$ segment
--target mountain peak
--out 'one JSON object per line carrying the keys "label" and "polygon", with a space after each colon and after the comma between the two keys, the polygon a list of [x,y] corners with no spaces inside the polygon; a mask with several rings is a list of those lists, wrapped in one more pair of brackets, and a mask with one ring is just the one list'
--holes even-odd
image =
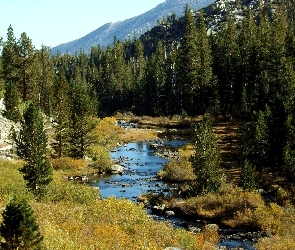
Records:
{"label": "mountain peak", "polygon": [[166,0],[166,1],[158,5],[154,8],[140,15],[127,19],[123,21],[119,21],[114,23],[107,23],[83,37],[73,41],[59,45],[53,48],[52,49],[52,54],[58,54],[56,53],[64,54],[66,53],[73,54],[81,49],[82,49],[86,52],[90,51],[91,47],[100,45],[105,47],[112,44],[115,36],[116,36],[118,40],[124,41],[125,39],[132,38],[135,33],[138,37],[155,26],[159,20],[161,20],[174,13],[178,16],[182,16],[187,3],[192,10],[197,10],[209,5],[215,1],[213,0]]}

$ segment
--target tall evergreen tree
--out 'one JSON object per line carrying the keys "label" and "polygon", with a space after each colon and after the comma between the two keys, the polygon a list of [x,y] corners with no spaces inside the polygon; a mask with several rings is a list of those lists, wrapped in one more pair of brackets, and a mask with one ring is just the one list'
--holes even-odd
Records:
{"label": "tall evergreen tree", "polygon": [[20,99],[19,101],[18,84],[19,79],[17,63],[18,61],[18,49],[15,36],[14,37],[13,29],[10,25],[7,32],[7,40],[3,46],[1,62],[2,62],[2,73],[5,85],[5,89],[4,100],[5,110],[3,114],[6,117],[16,122],[21,119],[21,115],[18,107]]}
{"label": "tall evergreen tree", "polygon": [[41,244],[43,240],[43,236],[41,234],[33,211],[30,206],[25,199],[18,199],[14,197],[9,203],[6,207],[2,214],[3,220],[0,226],[0,234],[5,241],[0,242],[0,249],[7,250],[16,250],[20,249],[25,250],[36,250],[41,249]]}
{"label": "tall evergreen tree", "polygon": [[184,23],[185,31],[178,53],[176,64],[177,80],[176,84],[178,89],[179,100],[181,108],[185,110],[191,114],[196,111],[196,105],[195,100],[197,95],[199,91],[198,72],[200,68],[200,52],[198,46],[198,42],[196,25],[196,21],[188,5],[186,5],[185,14],[185,21]]}
{"label": "tall evergreen tree", "polygon": [[193,188],[196,193],[205,192],[214,192],[218,190],[221,184],[220,165],[220,150],[218,145],[216,139],[215,135],[212,129],[212,125],[208,114],[205,114],[203,120],[196,124],[195,130],[193,138],[194,153],[190,160],[196,176],[196,182]]}
{"label": "tall evergreen tree", "polygon": [[214,106],[214,102],[216,101],[216,87],[212,85],[214,84],[212,70],[212,61],[211,50],[209,44],[209,40],[206,29],[202,12],[200,14],[198,20],[198,24],[196,27],[196,21],[194,16],[188,6],[186,6],[185,15],[185,31],[182,42],[179,49],[178,59],[176,64],[177,74],[177,83],[179,90],[180,101],[183,103],[183,107],[189,114],[204,113],[209,106]]}
{"label": "tall evergreen tree", "polygon": [[60,60],[55,67],[55,73],[56,73],[52,91],[52,98],[51,102],[52,102],[54,108],[52,112],[53,117],[54,121],[53,126],[55,130],[54,137],[55,141],[54,141],[52,146],[54,150],[57,157],[60,157],[66,154],[68,148],[67,141],[68,143],[67,136],[67,130],[69,126],[69,104],[70,102],[68,98],[68,94],[69,88],[68,83],[66,79],[66,72],[64,62],[63,64]]}
{"label": "tall evergreen tree", "polygon": [[197,80],[199,87],[196,101],[194,102],[199,104],[198,105],[197,111],[204,113],[206,110],[215,109],[216,105],[218,102],[217,89],[216,82],[213,78],[212,65],[213,61],[212,60],[212,54],[211,49],[209,43],[209,38],[207,34],[207,31],[203,14],[202,10],[199,14],[197,25],[197,45],[199,53],[199,58],[196,58],[199,62],[197,73]]}
{"label": "tall evergreen tree", "polygon": [[25,162],[24,166],[19,171],[24,175],[24,179],[27,183],[26,185],[29,190],[34,194],[37,200],[40,200],[45,194],[47,185],[52,181],[52,168],[46,156],[47,136],[45,132],[44,127],[43,120],[38,108],[32,103],[30,103],[24,112],[24,116],[21,122],[21,128],[19,134],[15,140],[16,144],[17,155],[22,158]]}
{"label": "tall evergreen tree", "polygon": [[245,160],[243,167],[242,165],[241,178],[241,185],[244,190],[249,190],[251,191],[255,189],[257,184],[256,183],[256,174],[255,167],[247,160]]}
{"label": "tall evergreen tree", "polygon": [[139,114],[143,114],[145,105],[144,106],[145,101],[144,90],[144,74],[146,69],[147,61],[144,56],[144,46],[142,42],[138,39],[134,39],[133,44],[134,42],[134,56],[131,61],[131,68],[133,76],[133,104],[136,108],[136,112]]}
{"label": "tall evergreen tree", "polygon": [[243,98],[240,99],[244,102],[241,105],[241,109],[245,114],[249,114],[253,111],[253,107],[256,102],[257,95],[255,91],[256,89],[254,85],[255,84],[255,80],[257,76],[257,54],[256,47],[257,49],[256,41],[257,43],[256,36],[256,26],[252,11],[249,11],[246,17],[242,23],[242,28],[239,35],[238,44],[240,48],[240,55],[238,63],[239,65],[239,72],[237,80],[237,83],[239,83]]}
{"label": "tall evergreen tree", "polygon": [[36,81],[35,83],[34,79],[36,76],[36,71],[35,48],[33,47],[31,39],[29,38],[25,32],[21,33],[21,37],[18,42],[18,47],[19,55],[18,59],[19,75],[20,78],[18,84],[19,90],[22,97],[22,101],[24,102],[30,100],[36,100],[38,94],[36,90]]}
{"label": "tall evergreen tree", "polygon": [[232,19],[228,19],[221,31],[218,35],[212,35],[212,49],[214,53],[214,73],[216,74],[218,81],[218,88],[220,100],[221,112],[224,113],[231,113],[238,110],[241,97],[241,91],[238,87],[237,78],[238,72],[238,68],[239,48],[237,43],[238,37],[238,33],[236,25]]}
{"label": "tall evergreen tree", "polygon": [[44,46],[42,46],[40,50],[36,51],[36,72],[34,82],[36,83],[37,93],[35,102],[46,115],[50,116],[51,112],[52,105],[51,104],[51,94],[54,76],[54,68],[51,60],[50,59],[50,51],[48,47]]}
{"label": "tall evergreen tree", "polygon": [[91,133],[95,126],[95,120],[93,117],[94,111],[93,107],[89,98],[89,93],[86,85],[80,82],[72,81],[69,91],[69,101],[70,99],[69,108],[69,120],[67,136],[69,145],[69,156],[76,158],[83,158],[86,154],[87,150],[89,146],[92,142]]}
{"label": "tall evergreen tree", "polygon": [[157,47],[156,52],[152,54],[150,59],[147,64],[145,76],[145,95],[147,103],[146,104],[146,114],[153,115],[161,115],[167,111],[166,101],[168,96],[165,90],[165,87],[167,83],[168,78],[167,74],[166,61],[166,48],[162,42],[163,41],[159,41]]}
{"label": "tall evergreen tree", "polygon": [[263,111],[255,112],[253,115],[252,122],[249,124],[244,124],[241,129],[242,133],[240,139],[241,144],[240,145],[242,159],[245,163],[246,160],[249,164],[249,166],[246,164],[248,168],[251,165],[261,172],[263,168],[267,165],[269,157],[270,142],[269,139],[269,122],[270,112],[269,107],[266,107],[264,113]]}

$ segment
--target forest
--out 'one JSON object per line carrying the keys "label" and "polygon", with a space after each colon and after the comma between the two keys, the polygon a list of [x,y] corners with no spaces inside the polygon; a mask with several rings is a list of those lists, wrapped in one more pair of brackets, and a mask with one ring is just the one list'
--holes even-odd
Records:
{"label": "forest", "polygon": [[[38,51],[25,31],[18,40],[10,26],[7,31],[7,37],[1,41],[1,93],[6,109],[2,116],[22,126],[18,134],[13,130],[11,134],[15,142],[18,156],[26,162],[20,170],[27,183],[26,187],[36,196],[35,211],[41,211],[46,205],[43,201],[54,203],[53,209],[58,209],[56,204],[63,199],[54,197],[53,189],[46,195],[46,186],[55,178],[50,165],[60,159],[76,162],[87,157],[100,159],[107,165],[106,156],[111,148],[111,137],[102,139],[103,128],[101,122],[116,114],[130,113],[139,116],[164,117],[171,118],[176,115],[184,118],[202,115],[205,119],[193,125],[195,133],[192,137],[194,153],[189,160],[196,178],[185,182],[190,184],[193,191],[187,198],[192,206],[187,205],[187,210],[192,210],[201,194],[212,195],[217,192],[220,196],[227,192],[237,197],[236,191],[225,191],[218,172],[219,158],[210,120],[219,117],[239,122],[239,160],[242,166],[240,188],[249,201],[244,209],[239,203],[237,210],[232,211],[232,218],[224,211],[226,223],[231,226],[238,216],[243,219],[238,224],[270,231],[276,238],[270,243],[262,242],[259,249],[277,249],[268,247],[278,240],[289,249],[295,247],[293,227],[289,236],[283,229],[287,223],[295,220],[294,201],[295,187],[295,20],[294,1],[281,1],[274,10],[263,7],[257,16],[250,10],[238,26],[230,17],[223,23],[220,31],[208,33],[204,13],[191,11],[187,5],[184,17],[178,18],[174,16],[163,20],[159,25],[167,30],[176,23],[184,29],[182,39],[153,39],[151,31],[145,39],[135,38],[121,42],[115,38],[112,45],[105,48],[98,46],[92,47],[90,53],[79,51],[75,54],[51,55],[50,49],[44,46]],[[138,248],[131,238],[132,230],[139,231],[134,224],[139,223],[145,228],[151,222],[138,219],[142,214],[126,201],[120,201],[119,206],[128,207],[137,220],[129,218],[130,226],[121,218],[116,217],[116,232],[123,245],[119,249],[124,249],[123,239],[128,238],[128,244],[134,244],[134,249],[163,249],[174,244],[185,245],[187,249],[196,249],[189,236],[181,232],[166,238],[158,245],[156,236],[150,240],[150,247]],[[282,190],[275,203],[268,207],[252,193],[263,184],[266,176],[270,176]],[[51,122],[53,130],[50,154],[46,148],[47,137],[44,133],[43,118]],[[105,231],[96,227],[94,234],[110,234],[112,222],[104,220]],[[102,206],[116,206],[114,199],[100,201],[98,206],[106,213]],[[74,187],[64,187],[61,182],[53,185],[70,189],[63,197],[74,195]],[[88,204],[96,194],[91,193],[83,198],[92,211],[95,207]],[[82,221],[78,221],[83,230],[88,231]],[[36,168],[42,170],[35,180]],[[92,147],[99,140],[101,148]],[[275,218],[275,225],[265,218]],[[79,230],[70,224],[72,232]],[[51,234],[59,234],[53,228]],[[17,167],[13,166],[11,171],[15,172]],[[82,215],[85,208],[79,208]],[[103,242],[107,245],[115,242]],[[63,248],[56,245],[55,249]],[[42,221],[43,226],[48,222]]]}

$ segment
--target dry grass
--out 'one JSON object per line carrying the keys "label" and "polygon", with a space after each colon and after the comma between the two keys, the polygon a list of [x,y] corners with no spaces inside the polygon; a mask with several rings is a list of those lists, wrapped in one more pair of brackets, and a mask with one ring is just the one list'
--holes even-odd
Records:
{"label": "dry grass", "polygon": [[117,131],[117,135],[119,139],[120,142],[124,143],[142,141],[146,141],[157,138],[157,133],[155,130],[149,129],[122,129]]}
{"label": "dry grass", "polygon": [[241,217],[237,218],[236,214],[249,210],[253,211],[258,207],[264,207],[264,202],[260,194],[250,193],[252,192],[246,192],[235,186],[228,184],[223,183],[221,188],[217,194],[210,193],[186,199],[184,203],[179,203],[179,207],[185,214],[200,218],[208,219],[212,219],[217,221],[223,224],[231,227],[250,226],[254,226],[250,219],[246,221]]}

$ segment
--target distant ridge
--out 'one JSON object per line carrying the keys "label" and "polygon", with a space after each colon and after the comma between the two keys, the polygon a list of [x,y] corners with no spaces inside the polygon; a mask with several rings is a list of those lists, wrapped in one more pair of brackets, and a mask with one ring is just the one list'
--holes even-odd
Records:
{"label": "distant ridge", "polygon": [[107,23],[83,37],[73,41],[56,46],[51,49],[51,54],[64,54],[66,53],[73,54],[80,51],[82,48],[86,53],[89,52],[91,47],[100,45],[106,47],[112,44],[115,36],[118,40],[123,41],[126,39],[134,37],[134,32],[137,37],[154,27],[158,21],[174,13],[178,16],[182,16],[187,3],[192,10],[198,10],[211,4],[216,0],[166,0],[166,1],[158,5],[154,8],[140,15],[127,19],[123,21],[119,21],[114,23]]}

